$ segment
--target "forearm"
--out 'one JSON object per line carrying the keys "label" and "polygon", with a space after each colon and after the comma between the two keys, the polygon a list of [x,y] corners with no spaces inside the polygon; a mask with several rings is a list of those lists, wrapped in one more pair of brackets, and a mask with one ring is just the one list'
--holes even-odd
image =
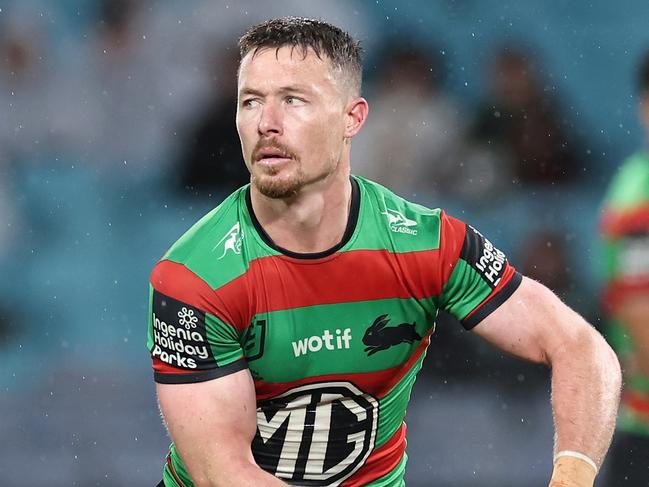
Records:
{"label": "forearm", "polygon": [[555,452],[569,450],[579,452],[591,458],[600,467],[611,441],[617,414],[621,384],[621,374],[617,357],[600,335],[586,325],[579,327],[584,328],[558,349],[550,358],[552,370],[552,404],[555,426]]}
{"label": "forearm", "polygon": [[[501,349],[525,359],[549,365],[552,370],[552,404],[555,422],[555,453],[571,451],[589,457],[585,461],[574,456],[563,456],[556,461],[551,487],[592,487],[595,475],[608,449],[614,428],[618,407],[621,383],[620,367],[617,358],[602,336],[544,286],[524,277],[519,287],[505,303],[474,328],[474,332]],[[596,466],[589,465],[590,459]]]}
{"label": "forearm", "polygon": [[211,468],[204,469],[192,476],[193,483],[198,487],[257,487],[262,486],[275,487],[286,486],[288,485],[276,477],[264,471],[255,463],[246,462],[241,464],[232,464],[226,469],[222,468],[218,469]]}
{"label": "forearm", "polygon": [[177,427],[172,435],[178,452],[193,482],[196,487],[257,487],[261,486],[276,487],[287,485],[276,477],[262,469],[256,462],[250,448],[251,437],[250,432],[240,436],[234,431],[229,439],[222,438],[219,440],[212,437],[202,438],[197,430],[188,435],[178,435]]}
{"label": "forearm", "polygon": [[235,487],[286,486],[280,480],[260,468],[250,448],[256,432],[256,407],[253,381],[247,369],[213,380],[187,384],[156,384],[161,412],[177,452],[194,484],[198,487]]}

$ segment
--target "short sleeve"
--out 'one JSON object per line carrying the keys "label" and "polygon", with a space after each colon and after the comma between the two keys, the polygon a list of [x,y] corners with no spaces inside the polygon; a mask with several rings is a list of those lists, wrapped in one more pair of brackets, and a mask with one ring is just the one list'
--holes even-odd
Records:
{"label": "short sleeve", "polygon": [[218,307],[218,301],[214,297],[214,291],[201,279],[181,264],[168,261],[162,261],[156,265],[151,275],[147,345],[152,359],[155,381],[159,383],[186,383],[206,381],[238,371],[247,366],[241,346],[237,329],[226,322]]}
{"label": "short sleeve", "polygon": [[507,300],[520,284],[522,277],[509,262],[503,252],[498,249],[475,228],[442,212],[441,217],[440,248],[443,268],[451,269],[443,285],[438,305],[458,319],[467,330],[474,327]]}

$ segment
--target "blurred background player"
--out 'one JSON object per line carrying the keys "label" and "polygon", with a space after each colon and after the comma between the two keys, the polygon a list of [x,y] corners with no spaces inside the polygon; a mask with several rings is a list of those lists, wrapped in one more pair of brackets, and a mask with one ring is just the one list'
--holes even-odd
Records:
{"label": "blurred background player", "polygon": [[568,128],[561,105],[553,92],[549,93],[539,71],[538,62],[533,54],[514,46],[505,46],[495,56],[490,67],[490,93],[478,111],[472,132],[474,138],[500,150],[501,165],[508,167],[516,184],[526,187],[549,185],[559,185],[573,182],[578,175],[579,168],[583,163],[578,156],[578,142]]}
{"label": "blurred background player", "polygon": [[[611,452],[609,486],[649,486],[649,153],[646,147],[625,160],[610,185],[605,199],[601,227],[604,250],[603,259],[606,283],[604,295],[604,304],[610,319],[609,339],[617,350],[623,365],[625,376],[625,386],[617,431]],[[645,144],[649,137],[649,51],[640,64],[638,80],[640,117],[645,130]]]}

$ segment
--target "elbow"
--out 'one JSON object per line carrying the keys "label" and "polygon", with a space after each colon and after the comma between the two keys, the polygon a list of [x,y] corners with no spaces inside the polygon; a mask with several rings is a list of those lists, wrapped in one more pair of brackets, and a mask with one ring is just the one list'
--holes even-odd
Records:
{"label": "elbow", "polygon": [[618,357],[610,345],[606,342],[602,336],[597,333],[599,338],[602,343],[602,363],[606,364],[605,367],[608,373],[609,379],[619,395],[622,387],[622,369]]}
{"label": "elbow", "polygon": [[602,383],[602,398],[608,400],[609,404],[615,405],[616,411],[619,405],[622,389],[622,372],[619,360],[616,354],[610,346],[598,332],[594,331],[597,336],[599,344],[599,352],[596,360],[598,361],[600,373],[600,379]]}
{"label": "elbow", "polygon": [[622,371],[617,355],[601,334],[589,324],[583,322],[584,326],[579,328],[579,331],[568,337],[564,337],[564,343],[561,348],[561,352],[550,360],[550,367],[554,368],[555,363],[566,362],[574,373],[583,367],[591,370],[591,379],[596,380],[605,386],[606,390],[619,397],[622,385]]}
{"label": "elbow", "polygon": [[612,348],[599,332],[589,325],[588,327],[589,337],[587,349],[591,351],[592,356],[595,363],[610,383],[611,387],[620,390],[622,383],[622,374],[620,362],[616,354]]}

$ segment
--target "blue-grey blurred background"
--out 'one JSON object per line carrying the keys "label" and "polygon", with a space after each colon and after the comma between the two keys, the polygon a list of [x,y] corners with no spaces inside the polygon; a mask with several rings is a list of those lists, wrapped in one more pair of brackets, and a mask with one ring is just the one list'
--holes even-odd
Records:
{"label": "blue-grey blurred background", "polygon": [[[459,0],[420,1],[190,0],[12,0],[0,2],[0,480],[2,486],[153,486],[159,481],[168,441],[156,407],[150,362],[145,346],[148,273],[157,259],[195,220],[246,179],[234,124],[236,39],[247,26],[270,17],[287,14],[323,18],[348,30],[366,46],[364,94],[370,103],[370,120],[353,145],[353,170],[381,181],[409,199],[437,207],[473,224],[505,252],[519,269],[545,283],[599,327],[597,223],[603,189],[622,158],[643,144],[634,95],[635,64],[649,42],[649,3],[642,0],[602,2]],[[551,466],[552,424],[547,370],[502,356],[476,340],[443,315],[414,393],[409,413],[408,486],[545,486]]]}

